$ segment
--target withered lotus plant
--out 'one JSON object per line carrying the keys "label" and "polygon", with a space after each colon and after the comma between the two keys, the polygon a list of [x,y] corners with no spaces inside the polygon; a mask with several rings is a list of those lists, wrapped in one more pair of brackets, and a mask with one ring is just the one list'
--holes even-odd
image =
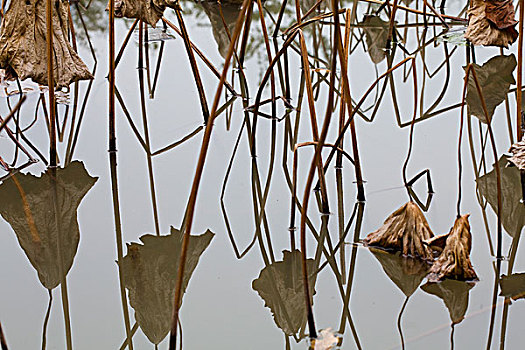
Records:
{"label": "withered lotus plant", "polygon": [[432,250],[423,241],[429,239],[434,236],[423,214],[415,202],[410,201],[390,215],[379,229],[369,234],[363,241],[365,245],[381,247],[387,249],[398,251],[405,255],[415,257],[419,257],[425,260],[433,260],[433,255]]}
{"label": "withered lotus plant", "polygon": [[520,170],[525,170],[525,136],[522,140],[512,145],[509,151],[512,153],[512,158],[511,156],[508,160],[513,164]]}
{"label": "withered lotus plant", "polygon": [[[46,51],[46,2],[42,0],[12,0],[2,20],[0,35],[0,68],[6,69],[6,78],[13,78],[18,77],[22,80],[30,78],[37,83],[48,86]],[[73,82],[93,78],[87,67],[69,43],[68,36],[68,20],[69,2],[65,0],[56,0],[52,16],[53,30],[53,71],[56,88],[66,87]]]}
{"label": "withered lotus plant", "polygon": [[465,38],[475,45],[507,47],[515,41],[518,37],[518,33],[515,27],[518,22],[514,19],[515,13],[512,0],[473,0],[471,9],[468,11],[469,17],[469,23],[465,34]]}
{"label": "withered lotus plant", "polygon": [[451,279],[466,281],[477,280],[477,276],[470,261],[471,241],[470,225],[468,220],[469,214],[457,218],[450,232],[441,238],[441,242],[446,237],[445,245],[441,254],[431,267],[428,278],[429,282],[437,282],[448,278]]}

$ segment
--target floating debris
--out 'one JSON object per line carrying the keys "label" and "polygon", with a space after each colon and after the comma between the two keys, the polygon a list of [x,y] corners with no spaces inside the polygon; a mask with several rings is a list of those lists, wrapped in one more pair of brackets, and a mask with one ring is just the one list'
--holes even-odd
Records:
{"label": "floating debris", "polygon": [[428,293],[436,296],[443,300],[449,312],[452,324],[458,324],[463,320],[468,308],[469,296],[469,292],[476,284],[467,282],[448,279],[438,283],[429,282],[422,286],[421,289]]}
{"label": "floating debris", "polygon": [[[22,80],[30,78],[35,82],[42,85],[48,85],[46,51],[46,2],[41,0],[28,0],[26,1],[11,1],[2,21],[0,32],[0,68],[6,69],[6,78],[10,79],[18,77]],[[53,49],[54,55],[53,60],[54,82],[57,88],[66,87],[73,82],[93,78],[87,67],[69,43],[68,38],[68,20],[69,2],[65,0],[56,0],[52,18],[53,24]]]}
{"label": "floating debris", "polygon": [[433,254],[430,248],[422,242],[434,236],[423,214],[415,202],[410,201],[397,210],[389,216],[378,230],[369,234],[363,241],[365,245],[372,246],[376,246],[401,252],[407,256],[418,257],[427,260],[433,260]]}
{"label": "floating debris", "polygon": [[468,11],[469,17],[469,23],[464,37],[469,40],[473,45],[496,46],[507,48],[509,44],[514,43],[518,37],[518,33],[514,26],[518,23],[514,19],[515,13],[512,0],[504,0],[500,1],[496,0],[473,0],[471,9]]}
{"label": "floating debris", "polygon": [[477,280],[477,276],[473,268],[470,260],[471,242],[470,224],[468,220],[469,214],[458,217],[455,221],[454,225],[447,235],[446,244],[441,254],[431,267],[428,278],[429,282],[437,282],[446,279],[452,279],[464,281],[470,281]]}
{"label": "floating debris", "polygon": [[337,349],[338,345],[341,340],[340,336],[335,333],[331,328],[327,328],[320,331],[318,337],[315,339],[311,339],[310,350],[326,350]]}
{"label": "floating debris", "polygon": [[[491,120],[496,107],[506,99],[510,86],[516,83],[513,76],[513,72],[517,66],[517,62],[514,53],[508,56],[500,55],[491,58],[481,66],[473,64],[476,74],[486,106],[489,120]],[[488,123],[475,82],[473,75],[469,73],[466,100],[472,114],[484,123]]]}
{"label": "floating debris", "polygon": [[33,267],[37,270],[39,279],[44,287],[51,290],[58,286],[71,268],[79,243],[80,235],[77,217],[77,211],[82,199],[98,179],[89,175],[81,162],[75,161],[63,168],[47,169],[40,178],[29,174],[16,174],[4,181],[0,188],[0,214],[12,227],[21,246]]}
{"label": "floating debris", "polygon": [[[283,260],[275,262],[265,267],[260,273],[259,277],[252,282],[252,287],[260,296],[265,302],[265,306],[269,307],[272,312],[276,325],[287,335],[292,336],[299,335],[299,338],[304,338],[303,332],[306,325],[307,315],[305,303],[303,278],[302,275],[301,252],[297,249],[292,252],[284,250],[283,253]],[[311,275],[309,279],[310,296],[315,295],[315,287],[316,275]],[[308,271],[315,271],[315,261],[312,259],[307,259],[307,267]]]}
{"label": "floating debris", "polygon": [[[127,254],[120,265],[124,285],[129,291],[130,304],[135,311],[135,317],[140,328],[151,342],[158,345],[170,331],[175,289],[183,237],[183,233],[171,226],[171,233],[165,236],[145,235],[141,236],[140,241],[144,244],[132,243],[127,246]],[[190,237],[181,293],[184,293],[191,277],[199,261],[200,257],[210,244],[214,234],[209,230],[201,235],[191,235]]]}

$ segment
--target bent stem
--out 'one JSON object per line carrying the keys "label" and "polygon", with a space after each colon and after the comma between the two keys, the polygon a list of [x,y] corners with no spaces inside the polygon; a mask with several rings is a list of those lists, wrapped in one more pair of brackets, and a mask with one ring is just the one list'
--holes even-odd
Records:
{"label": "bent stem", "polygon": [[193,220],[197,195],[201,179],[210,142],[217,110],[223,87],[236,43],[239,36],[247,8],[251,2],[248,0],[244,0],[242,7],[237,20],[232,39],[229,46],[220,80],[215,95],[210,114],[209,121],[206,125],[203,137],[202,144],[199,156],[185,217],[185,225],[177,276],[175,291],[171,328],[169,343],[169,350],[176,350],[177,327],[179,318],[179,313],[182,291],[183,276],[190,236]]}

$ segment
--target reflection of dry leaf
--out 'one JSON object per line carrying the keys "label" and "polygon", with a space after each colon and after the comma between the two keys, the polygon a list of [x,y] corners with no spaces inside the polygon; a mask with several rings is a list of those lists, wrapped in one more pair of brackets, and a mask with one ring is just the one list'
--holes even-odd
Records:
{"label": "reflection of dry leaf", "polygon": [[311,344],[310,349],[313,350],[330,350],[336,348],[340,340],[338,336],[334,332],[331,328],[321,330],[317,338],[311,340]]}
{"label": "reflection of dry leaf", "polygon": [[525,136],[522,140],[512,145],[509,151],[513,154],[512,155],[508,160],[512,163],[520,170],[525,170]]}
{"label": "reflection of dry leaf", "polygon": [[431,249],[422,242],[434,236],[423,214],[415,202],[408,202],[389,216],[378,230],[369,234],[363,241],[366,245],[373,246],[378,246],[387,249],[391,249],[402,252],[403,254],[428,260],[434,259]]}
{"label": "reflection of dry leaf", "polygon": [[376,64],[380,63],[386,56],[386,48],[388,35],[389,25],[389,21],[383,21],[379,16],[371,15],[365,15],[363,21],[360,23],[363,27],[366,42],[367,50],[372,61]]}
{"label": "reflection of dry leaf", "polygon": [[[481,66],[473,64],[487,109],[489,119],[491,119],[497,106],[505,100],[511,84],[515,84],[513,73],[517,65],[515,56],[512,54],[508,56],[500,55],[493,57]],[[484,111],[472,73],[469,73],[466,100],[472,114],[485,124],[487,122]]]}
{"label": "reflection of dry leaf", "polygon": [[[306,312],[304,292],[304,286],[302,278],[301,255],[299,249],[292,252],[288,251],[283,251],[283,261],[277,261],[264,268],[257,279],[253,281],[252,287],[261,297],[265,301],[265,305],[271,309],[276,324],[287,335],[291,336],[296,335],[303,329],[306,324]],[[315,284],[316,276],[311,274],[309,278],[310,296],[315,293]],[[307,268],[309,272],[313,272],[315,268],[315,263],[313,259],[307,259]]]}
{"label": "reflection of dry leaf", "polygon": [[[60,283],[71,267],[77,250],[80,236],[77,218],[77,209],[83,197],[96,182],[96,178],[90,177],[81,162],[73,162],[64,168],[48,169],[40,178],[29,174],[17,174],[6,180],[0,187],[0,214],[12,227],[22,248],[33,266],[37,270],[40,281],[48,289],[53,289]],[[58,259],[62,256],[62,266]]]}
{"label": "reflection of dry leaf", "polygon": [[[144,333],[152,343],[159,344],[170,331],[175,287],[180,256],[183,234],[172,226],[170,235],[163,236],[145,235],[139,238],[143,244],[131,243],[128,247],[128,253],[123,259],[121,266],[124,286],[129,290],[130,305],[134,308],[137,322]],[[204,234],[196,236],[190,236],[188,251],[183,280],[182,290],[184,293],[192,274],[198,263],[200,257],[212,240],[214,234],[208,230]]]}
{"label": "reflection of dry leaf", "polygon": [[[501,210],[502,216],[502,223],[506,232],[513,237],[520,234],[525,223],[525,206],[521,203],[522,195],[520,171],[515,167],[512,166],[506,167],[507,159],[503,157],[497,162],[500,168],[502,196],[502,206]],[[489,203],[493,210],[497,213],[497,181],[495,169],[478,179],[477,185],[481,194]]]}
{"label": "reflection of dry leaf", "polygon": [[477,276],[473,268],[470,260],[471,240],[470,226],[468,220],[469,214],[457,218],[447,237],[445,248],[441,254],[431,267],[428,279],[431,283],[441,281],[447,278],[465,281],[470,280],[476,280]]}
{"label": "reflection of dry leaf", "polygon": [[[6,68],[7,77],[18,77],[22,80],[29,78],[42,85],[47,85],[46,36],[46,2],[42,0],[12,0],[1,24],[0,37],[0,68]],[[68,20],[69,2],[65,0],[56,0],[52,18],[53,24],[54,79],[56,87],[65,87],[75,81],[93,78],[87,67],[70,45],[68,39]]]}
{"label": "reflection of dry leaf", "polygon": [[500,281],[501,292],[500,295],[515,300],[521,299],[525,299],[525,273],[517,273],[519,274],[514,274],[507,276],[503,275]]}
{"label": "reflection of dry leaf", "polygon": [[465,37],[474,45],[494,46],[507,47],[517,39],[518,33],[511,22],[514,21],[514,11],[511,0],[498,1],[496,0],[487,1],[479,0],[473,0],[472,7],[468,12],[469,16],[469,22],[468,27],[465,33]]}
{"label": "reflection of dry leaf", "polygon": [[[229,2],[221,1],[221,3],[210,1],[204,1],[200,3],[209,19],[211,24],[214,38],[218,46],[219,53],[223,58],[226,57],[230,42],[230,36],[232,35],[236,22],[236,21],[241,9],[239,4]],[[224,23],[226,23],[227,29],[224,24]],[[221,14],[221,9],[222,11],[222,17]]]}
{"label": "reflection of dry leaf", "polygon": [[382,266],[385,272],[389,277],[407,297],[411,296],[421,283],[421,282],[427,274],[429,267],[430,267],[428,263],[419,259],[403,256],[398,252],[392,253],[376,248],[370,248],[371,253],[375,256]]}
{"label": "reflection of dry leaf", "polygon": [[470,289],[474,287],[473,283],[451,280],[448,279],[438,283],[427,283],[421,287],[426,292],[436,296],[443,300],[446,306],[449,311],[450,317],[454,325],[455,324],[460,323],[463,319],[468,307],[469,295]]}

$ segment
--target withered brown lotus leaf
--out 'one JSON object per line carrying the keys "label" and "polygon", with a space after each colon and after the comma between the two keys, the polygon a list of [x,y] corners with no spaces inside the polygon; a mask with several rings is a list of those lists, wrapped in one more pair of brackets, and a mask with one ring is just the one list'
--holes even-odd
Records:
{"label": "withered brown lotus leaf", "polygon": [[508,160],[512,163],[520,170],[525,170],[525,136],[521,141],[514,143],[511,147],[509,151],[512,153],[512,158],[511,156]]}
{"label": "withered brown lotus leaf", "polygon": [[379,262],[388,276],[394,283],[407,297],[411,296],[421,283],[427,274],[430,266],[426,261],[405,256],[402,256],[400,252],[388,252],[381,249],[370,247],[369,249]]}
{"label": "withered brown lotus leaf", "polygon": [[361,24],[363,28],[365,36],[365,40],[368,53],[373,63],[377,64],[384,60],[386,56],[386,49],[389,27],[389,21],[383,21],[379,16],[373,15],[365,15]]}
{"label": "withered brown lotus leaf", "polygon": [[470,260],[471,242],[470,224],[468,220],[469,214],[458,217],[455,221],[454,225],[450,231],[446,240],[446,244],[443,251],[436,261],[432,265],[428,278],[429,282],[437,282],[448,278],[457,280],[466,281],[477,280],[477,276],[473,268]]}
{"label": "withered brown lotus leaf", "polygon": [[[481,66],[473,64],[476,74],[486,106],[489,120],[491,120],[496,107],[504,101],[512,84],[516,84],[513,76],[513,72],[517,65],[516,57],[512,54],[508,56],[498,55],[493,57],[486,62]],[[484,123],[488,122],[483,107],[472,73],[470,73],[468,79],[466,101],[470,109],[471,113]]]}
{"label": "withered brown lotus leaf", "polygon": [[471,9],[468,11],[469,17],[469,23],[464,37],[469,40],[472,44],[477,45],[507,47],[517,39],[518,33],[511,23],[514,19],[514,9],[510,0],[504,1],[500,1],[494,0],[490,1],[478,0],[473,0]]}
{"label": "withered brown lotus leaf", "polygon": [[500,281],[500,285],[501,291],[500,295],[515,300],[521,299],[525,299],[525,273],[519,273],[515,274],[512,274],[508,276],[503,275]]}
{"label": "withered brown lotus leaf", "polygon": [[443,235],[435,236],[423,242],[427,245],[435,252],[441,253],[445,247],[446,245],[446,241],[448,237],[448,233]]}
{"label": "withered brown lotus leaf", "polygon": [[[12,0],[3,18],[0,33],[0,68],[6,69],[6,77],[11,78],[18,77],[22,80],[29,78],[42,85],[48,85],[46,51],[46,0]],[[54,6],[52,19],[53,25],[53,63],[54,81],[57,88],[66,87],[73,82],[93,78],[85,64],[71,46],[68,40],[68,18],[69,2],[65,0],[58,0],[53,2]]]}
{"label": "withered brown lotus leaf", "polygon": [[363,241],[365,245],[372,246],[376,246],[401,252],[402,254],[414,257],[419,257],[426,260],[433,260],[433,255],[431,249],[422,242],[434,236],[423,214],[415,202],[410,201],[397,210],[389,216],[378,230],[369,234]]}
{"label": "withered brown lotus leaf", "polygon": [[[252,282],[252,287],[260,296],[265,302],[265,306],[269,307],[272,312],[276,325],[287,335],[291,336],[298,335],[301,337],[307,321],[307,314],[305,305],[304,286],[302,276],[301,253],[298,249],[293,251],[283,251],[283,260],[275,262],[265,267],[260,273],[259,277]],[[313,296],[315,292],[316,275],[311,273],[315,271],[315,261],[312,259],[307,259],[307,268],[310,273],[309,280],[310,295]]]}
{"label": "withered brown lotus leaf", "polygon": [[98,179],[89,175],[81,162],[74,161],[64,168],[48,169],[40,178],[29,174],[17,174],[6,180],[0,187],[0,214],[12,227],[21,246],[33,267],[37,270],[39,279],[44,287],[51,290],[59,285],[70,269],[77,251],[80,235],[77,219],[77,210],[82,199]]}
{"label": "withered brown lotus leaf", "polygon": [[[183,233],[172,227],[170,235],[158,236],[148,234],[140,237],[141,243],[132,243],[127,246],[127,254],[123,259],[120,267],[124,285],[129,291],[130,304],[135,309],[135,317],[139,326],[150,341],[155,344],[159,344],[170,331],[176,281],[182,244]],[[209,245],[214,235],[210,230],[201,235],[190,235],[187,256],[183,278],[182,290],[183,294],[199,261],[200,257]]]}
{"label": "withered brown lotus leaf", "polygon": [[[522,195],[520,171],[515,166],[506,166],[507,162],[507,157],[501,157],[498,163],[501,175],[502,205],[501,211],[502,215],[502,223],[506,232],[513,237],[520,234],[525,224],[525,205],[521,203]],[[495,169],[478,179],[477,183],[480,194],[486,199],[495,213],[497,213],[497,179]]]}
{"label": "withered brown lotus leaf", "polygon": [[[157,23],[162,17],[167,6],[174,3],[173,1],[161,0],[115,0],[115,17],[120,18],[130,18],[139,19],[155,27]],[[107,9],[109,9],[109,4]]]}
{"label": "withered brown lotus leaf", "polygon": [[448,279],[438,283],[429,282],[421,287],[425,292],[436,296],[443,300],[449,312],[452,323],[455,324],[459,323],[463,320],[468,307],[469,297],[469,292],[476,284],[467,282]]}
{"label": "withered brown lotus leaf", "polygon": [[517,33],[514,27],[519,22],[515,20],[515,12],[512,0],[485,0],[485,10],[486,18],[499,29],[503,29],[512,28]]}

